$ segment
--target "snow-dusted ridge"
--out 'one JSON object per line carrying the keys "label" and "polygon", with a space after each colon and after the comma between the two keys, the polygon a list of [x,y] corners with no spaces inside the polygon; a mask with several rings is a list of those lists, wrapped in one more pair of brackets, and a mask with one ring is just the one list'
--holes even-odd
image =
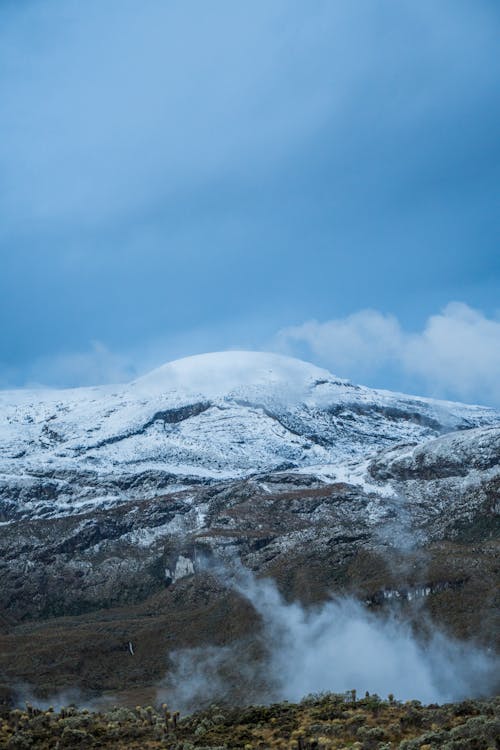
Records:
{"label": "snow-dusted ridge", "polygon": [[171,362],[128,384],[78,389],[0,391],[0,505],[4,519],[24,513],[72,512],[91,503],[106,503],[151,496],[168,487],[242,477],[281,469],[316,472],[327,466],[329,477],[349,463],[366,461],[380,449],[400,443],[418,443],[450,431],[500,424],[500,414],[492,409],[421,398],[357,386],[311,364],[277,354],[233,351],[196,356]]}

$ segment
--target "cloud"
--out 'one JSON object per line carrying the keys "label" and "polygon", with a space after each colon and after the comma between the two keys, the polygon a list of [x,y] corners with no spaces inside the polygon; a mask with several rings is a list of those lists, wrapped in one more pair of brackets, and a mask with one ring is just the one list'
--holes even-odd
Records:
{"label": "cloud", "polygon": [[[0,321],[1,358],[20,374],[15,383],[26,382],[31,361],[45,355],[85,350],[90,339],[104,341],[113,350],[138,347],[149,338],[173,338],[201,325],[213,330],[241,319],[261,326],[252,343],[294,320],[328,319],[333,297],[339,310],[406,304],[410,285],[418,308],[424,300],[468,299],[479,305],[495,305],[496,251],[494,187],[497,183],[498,81],[497,31],[499,11],[490,1],[375,0],[365,4],[320,0],[311,5],[295,0],[196,3],[191,0],[92,0],[61,3],[54,0],[0,3],[0,92],[2,131],[0,142]],[[237,343],[228,336],[217,349]]]}
{"label": "cloud", "polygon": [[327,366],[337,374],[355,379],[370,380],[391,372],[391,377],[421,389],[429,395],[464,399],[500,405],[500,319],[491,318],[463,303],[454,302],[447,305],[440,313],[430,316],[421,332],[406,332],[395,317],[375,310],[363,310],[349,316],[324,322],[310,321],[298,326],[282,329],[277,336],[276,344],[279,349],[306,357]]}
{"label": "cloud", "polygon": [[257,1],[251,7],[220,0],[210,7],[205,4],[120,1],[72,3],[63,8],[54,0],[27,4],[20,9],[9,5],[0,12],[3,43],[0,47],[0,89],[5,106],[0,161],[3,166],[3,197],[8,221],[29,219],[42,225],[56,221],[93,225],[116,220],[127,221],[126,212],[150,210],[177,194],[196,189],[259,161],[264,166],[274,162],[321,123],[332,94],[308,62],[324,13],[308,14],[296,7],[291,14],[281,0],[271,5]]}
{"label": "cloud", "polygon": [[[498,87],[497,34],[499,11],[491,2],[376,0],[366,5],[319,0],[311,7],[295,0],[256,0],[252,3],[115,0],[59,3],[55,0],[0,3],[0,100],[3,106],[0,146],[0,319],[10,321],[0,329],[1,358],[17,373],[16,384],[29,380],[32,360],[58,352],[85,351],[89,339],[104,341],[113,350],[138,348],[147,338],[175,337],[203,324],[212,330],[238,319],[268,321],[265,337],[288,322],[291,308],[301,317],[328,318],[332,296],[341,310],[405,302],[411,285],[415,300],[465,298],[479,305],[495,304],[496,252],[494,186],[498,181],[496,155],[499,109],[494,95]],[[366,373],[392,357],[395,333],[386,332],[386,353],[380,351],[385,319],[374,333],[379,345],[368,347],[375,318],[365,324]],[[230,347],[236,342],[228,336],[217,348]]]}
{"label": "cloud", "polygon": [[241,702],[287,700],[296,701],[308,694],[329,691],[341,693],[355,688],[360,694],[369,691],[384,697],[393,692],[399,699],[418,699],[425,702],[440,702],[493,693],[498,685],[498,657],[469,643],[456,641],[429,624],[430,632],[426,639],[416,637],[409,626],[395,618],[376,616],[351,597],[329,601],[308,610],[298,602],[285,603],[273,579],[258,579],[242,567],[233,579],[227,570],[223,579],[253,605],[261,620],[260,656],[247,650],[247,643],[238,643],[219,648],[212,646],[181,650],[171,655],[171,670],[159,692],[159,698],[187,713],[215,701]]}
{"label": "cloud", "polygon": [[62,352],[36,358],[21,370],[0,365],[0,387],[43,385],[61,387],[127,382],[171,360],[209,351],[236,349],[266,349],[302,358],[329,369],[335,374],[368,385],[416,393],[433,397],[449,398],[500,406],[500,318],[491,318],[463,303],[454,302],[447,305],[440,313],[430,316],[419,333],[405,330],[396,317],[376,310],[362,310],[351,315],[323,322],[311,321],[281,329],[272,340],[263,346],[256,335],[243,340],[238,338],[238,330],[226,329],[218,333],[208,328],[194,329],[178,338],[149,339],[134,347],[110,348],[101,341],[92,341],[86,349],[74,352]]}
{"label": "cloud", "polygon": [[405,340],[402,355],[403,366],[410,372],[423,377],[431,388],[434,383],[438,389],[455,393],[461,396],[477,396],[500,404],[500,320],[488,319],[480,312],[460,303],[452,303],[446,307],[442,313],[430,317],[422,334],[411,335]]}
{"label": "cloud", "polygon": [[[297,2],[257,0],[250,5],[222,0],[210,3],[116,0],[61,4],[54,0],[18,4],[6,2],[0,10],[0,94],[4,107],[0,153],[5,224],[27,222],[25,229],[68,222],[86,226],[130,219],[130,214],[152,209],[184,194],[222,181],[230,174],[239,182],[243,173],[259,177],[327,128],[345,168],[344,154],[353,153],[351,134],[362,157],[370,140],[404,131],[414,138],[417,123],[443,108],[451,112],[472,105],[494,77],[478,52],[488,55],[496,41],[485,7],[472,13],[466,4],[401,1],[397,6],[381,0],[360,9],[347,3],[315,3],[313,10]],[[359,132],[367,116],[371,119],[369,133]],[[414,44],[402,44],[397,40],[409,37]],[[399,160],[384,164],[390,172]]]}
{"label": "cloud", "polygon": [[306,346],[310,351],[312,357],[335,365],[336,371],[346,373],[354,369],[369,373],[395,358],[401,345],[402,331],[396,318],[373,310],[363,310],[347,317],[321,323],[310,321],[298,326],[288,327],[278,332],[278,348],[294,349]]}
{"label": "cloud", "polygon": [[[40,357],[32,363],[25,375],[25,386],[49,386],[53,387],[90,386],[103,384],[129,382],[137,373],[130,356],[124,354],[111,352],[102,342],[93,341],[86,351],[59,354],[49,357]],[[15,380],[15,373],[11,373],[11,380]]]}

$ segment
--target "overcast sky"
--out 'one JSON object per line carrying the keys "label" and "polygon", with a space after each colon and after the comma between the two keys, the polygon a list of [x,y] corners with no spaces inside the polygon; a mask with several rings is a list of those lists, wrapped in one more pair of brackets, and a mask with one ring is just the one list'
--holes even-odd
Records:
{"label": "overcast sky", "polygon": [[124,380],[172,358],[229,347],[278,350],[305,357],[342,375],[368,384],[500,405],[500,254],[499,249],[500,5],[493,0],[241,0],[85,0],[1,0],[0,15],[0,385],[11,388],[30,384],[71,385]]}

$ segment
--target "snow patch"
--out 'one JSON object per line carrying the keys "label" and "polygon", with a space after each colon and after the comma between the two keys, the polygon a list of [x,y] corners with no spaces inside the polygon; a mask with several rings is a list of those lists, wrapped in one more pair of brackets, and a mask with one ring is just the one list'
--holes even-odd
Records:
{"label": "snow patch", "polygon": [[193,561],[189,558],[179,554],[173,572],[169,568],[165,568],[165,578],[173,583],[174,583],[183,578],[194,575],[195,571]]}

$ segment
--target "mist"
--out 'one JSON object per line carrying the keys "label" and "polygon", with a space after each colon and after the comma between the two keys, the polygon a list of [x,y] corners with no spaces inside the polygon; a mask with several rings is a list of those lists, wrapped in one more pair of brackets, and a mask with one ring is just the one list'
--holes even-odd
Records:
{"label": "mist", "polygon": [[15,707],[23,709],[27,705],[35,706],[39,709],[44,710],[53,709],[56,713],[69,706],[76,706],[80,710],[98,711],[111,706],[118,702],[112,695],[93,697],[90,696],[78,688],[70,688],[55,692],[45,697],[41,697],[33,686],[22,682],[18,682],[11,686]]}
{"label": "mist", "polygon": [[404,624],[393,615],[383,617],[367,610],[361,603],[350,597],[332,600],[313,608],[305,608],[299,602],[286,603],[272,579],[256,579],[249,571],[239,569],[228,584],[251,603],[261,619],[262,627],[254,647],[243,641],[219,648],[212,646],[177,651],[171,657],[172,667],[157,696],[183,712],[189,712],[214,702],[240,703],[284,701],[297,701],[312,693],[357,691],[360,695],[368,691],[385,698],[391,693],[401,700],[417,699],[425,703],[440,703],[491,694],[498,685],[500,661],[497,655],[468,642],[457,641],[434,627],[425,637],[416,636],[409,624]]}

